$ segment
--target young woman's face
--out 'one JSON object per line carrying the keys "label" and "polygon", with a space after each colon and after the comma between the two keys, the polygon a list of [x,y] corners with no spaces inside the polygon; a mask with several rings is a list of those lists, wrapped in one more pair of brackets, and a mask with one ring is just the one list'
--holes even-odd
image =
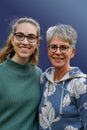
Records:
{"label": "young woman's face", "polygon": [[52,64],[55,68],[63,68],[68,69],[68,68],[70,65],[70,59],[73,58],[73,57],[75,53],[75,48],[72,48],[69,44],[69,43],[57,38],[58,37],[53,37],[55,38],[52,38],[49,44],[49,47],[47,48],[48,54],[48,56]]}
{"label": "young woman's face", "polygon": [[37,30],[37,28],[33,25],[30,23],[20,23],[22,24],[18,24],[16,28],[16,31],[12,40],[12,44],[14,48],[15,54],[13,57],[13,61],[14,59],[15,61],[20,63],[23,62],[25,63],[29,61],[29,57],[33,54],[35,50],[38,46]]}

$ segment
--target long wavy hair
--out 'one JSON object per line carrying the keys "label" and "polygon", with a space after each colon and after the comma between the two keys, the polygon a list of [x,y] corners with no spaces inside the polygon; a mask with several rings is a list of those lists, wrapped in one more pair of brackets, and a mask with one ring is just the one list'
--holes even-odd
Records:
{"label": "long wavy hair", "polygon": [[[16,33],[16,28],[18,24],[25,23],[30,23],[34,25],[37,29],[37,34],[39,42],[40,42],[41,37],[40,36],[40,27],[39,23],[35,20],[31,18],[23,17],[25,18],[20,18],[16,20],[16,21],[11,24],[12,26],[12,30],[8,37],[8,39],[7,39],[5,47],[3,47],[0,51],[0,63],[1,63],[6,60],[8,54],[10,54],[11,58],[15,53],[14,48],[12,44],[12,36],[13,38],[15,31]],[[34,64],[32,65],[37,65],[39,60],[39,47],[37,47],[34,52],[30,57],[29,59],[29,63]]]}

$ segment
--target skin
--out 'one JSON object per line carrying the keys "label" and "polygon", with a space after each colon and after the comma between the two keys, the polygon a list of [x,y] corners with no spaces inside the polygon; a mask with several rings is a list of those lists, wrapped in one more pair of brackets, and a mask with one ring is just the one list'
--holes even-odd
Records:
{"label": "skin", "polygon": [[[15,54],[12,58],[12,60],[21,64],[25,64],[29,61],[29,57],[33,54],[35,50],[38,46],[39,45],[39,41],[37,39],[35,42],[31,43],[27,41],[27,38],[26,38],[22,41],[18,41],[15,37],[15,35],[12,39],[12,44],[14,48]],[[30,34],[38,35],[37,34],[37,28],[33,25],[30,23],[20,23],[22,24],[18,24],[16,28],[16,33],[20,32],[25,34],[26,36]]]}
{"label": "skin", "polygon": [[[71,70],[72,66],[71,68],[70,63],[71,58],[73,58],[75,54],[75,50],[77,49],[73,48],[69,48],[65,54],[61,53],[59,49],[59,47],[56,52],[54,53],[50,52],[49,49],[47,49],[48,55],[50,61],[54,67],[55,71],[54,72],[54,81],[62,80],[61,79],[69,70]],[[58,46],[58,47],[61,45],[66,45],[70,47],[70,44],[69,43],[64,41],[64,40],[56,38],[58,37],[53,37],[50,42],[49,44],[52,45],[50,44],[54,44]]]}

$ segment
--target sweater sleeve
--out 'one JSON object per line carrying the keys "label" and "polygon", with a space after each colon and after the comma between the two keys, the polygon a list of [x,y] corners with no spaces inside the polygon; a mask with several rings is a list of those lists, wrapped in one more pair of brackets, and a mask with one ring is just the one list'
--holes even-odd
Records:
{"label": "sweater sleeve", "polygon": [[79,85],[78,89],[79,87],[78,93],[79,91],[79,96],[77,106],[78,104],[78,110],[81,120],[82,121],[84,126],[84,130],[87,130],[87,77],[85,80],[81,78],[79,80]]}

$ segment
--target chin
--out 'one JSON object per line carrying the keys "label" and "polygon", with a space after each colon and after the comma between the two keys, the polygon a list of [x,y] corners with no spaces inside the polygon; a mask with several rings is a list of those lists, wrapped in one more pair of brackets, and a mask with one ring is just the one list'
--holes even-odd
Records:
{"label": "chin", "polygon": [[29,59],[30,56],[22,55],[19,57],[22,59]]}
{"label": "chin", "polygon": [[62,68],[63,66],[64,65],[54,64],[52,65],[56,68]]}

